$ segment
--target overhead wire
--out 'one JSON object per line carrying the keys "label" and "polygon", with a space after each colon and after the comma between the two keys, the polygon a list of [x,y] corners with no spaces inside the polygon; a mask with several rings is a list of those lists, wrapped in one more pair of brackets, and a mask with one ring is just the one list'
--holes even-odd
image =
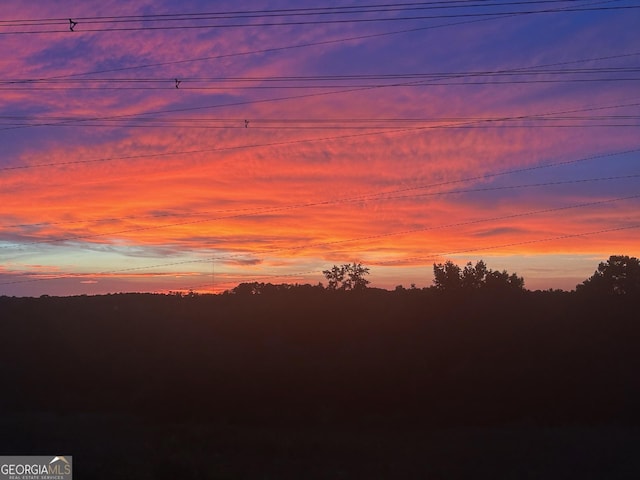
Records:
{"label": "overhead wire", "polygon": [[[604,230],[600,232],[609,231],[613,231],[611,230]],[[638,226],[634,226],[632,227],[628,227],[631,228],[635,228]],[[599,232],[594,232],[597,233],[601,233]],[[145,115],[147,114],[143,114],[141,115]],[[595,118],[595,116],[592,117]],[[464,127],[459,127],[462,128]],[[589,234],[588,232],[587,234]]]}
{"label": "overhead wire", "polygon": [[[299,26],[329,24],[340,24],[409,21],[470,18],[485,18],[539,14],[629,10],[640,8],[640,5],[617,5],[615,6],[588,6],[549,8],[538,10],[518,10],[494,12],[457,13],[445,14],[400,16],[373,18],[320,19],[306,20],[285,20],[273,22],[267,21],[244,23],[228,23],[167,25],[157,26],[145,26],[94,28],[84,28],[77,30],[88,33],[107,32],[178,30],[253,27]],[[24,30],[0,31],[0,35],[51,34],[68,34],[68,19],[64,19],[60,30]],[[5,28],[13,26],[10,24],[0,25]],[[93,22],[97,23],[109,23],[107,22]],[[86,24],[93,21],[85,21]],[[71,32],[76,33],[75,28]]]}
{"label": "overhead wire", "polygon": [[[588,74],[597,73],[636,73],[640,70],[639,66],[606,66],[594,67],[553,69],[534,67],[519,67],[510,69],[488,70],[419,72],[387,73],[303,75],[232,76],[182,76],[181,80],[185,82],[193,81],[218,83],[223,82],[290,82],[329,81],[374,80],[420,79],[433,80],[447,79],[453,77],[487,77],[538,75]],[[173,83],[173,78],[162,76],[154,77],[103,77],[81,78],[12,78],[0,80],[0,84],[40,83],[45,84],[52,84],[101,83],[113,82],[118,83]],[[595,58],[563,63],[575,63],[620,58],[620,54],[615,56]],[[628,54],[624,56],[631,56],[639,54]]]}
{"label": "overhead wire", "polygon": [[[422,127],[437,129],[521,128],[576,128],[599,127],[640,127],[640,115],[587,115],[570,117],[564,116],[552,116],[541,118],[491,120],[487,118],[482,120],[477,117],[460,117],[455,121],[448,118],[416,119],[410,120],[383,119],[375,121],[362,118],[360,122],[348,119],[338,120],[330,122],[317,119],[311,120],[282,119],[278,120],[251,119],[251,130],[299,131],[308,130],[327,130],[332,131],[355,130],[377,131],[396,130],[401,125],[414,128]],[[96,122],[76,124],[66,121],[62,124],[50,125],[56,128],[72,128],[80,126],[84,128],[171,129],[187,128],[191,130],[220,130],[247,129],[242,119],[222,121],[213,119],[189,120],[152,120],[135,123]],[[24,120],[12,120],[7,117],[0,117],[0,126],[11,126],[30,125]]]}
{"label": "overhead wire", "polygon": [[399,128],[390,130],[336,135],[325,137],[289,140],[210,148],[147,154],[142,154],[68,161],[0,167],[0,171],[22,170],[34,168],[57,167],[105,162],[119,160],[131,160],[145,158],[157,158],[178,155],[232,151],[250,148],[256,148],[303,144],[308,143],[368,137],[380,135],[399,134],[414,132],[419,132],[432,129],[439,129],[481,124],[486,123],[546,118],[556,115],[564,115],[602,110],[640,106],[640,103],[627,103],[602,106],[596,106],[584,108],[523,115],[494,117],[486,119],[440,125],[428,125],[424,126]]}
{"label": "overhead wire", "polygon": [[[369,39],[378,37],[395,35],[422,30],[424,28],[418,28],[349,37],[344,38],[277,47],[243,52],[235,52],[210,56],[187,59],[136,65],[132,66],[90,71],[31,79],[18,80],[25,83],[51,80],[68,79],[90,75],[97,75],[105,73],[111,73],[157,67],[221,59],[232,57],[278,52],[280,51],[299,48],[304,48],[351,41]],[[587,59],[582,59],[570,61],[557,62],[552,64],[543,65],[541,67],[558,66],[595,61],[609,60],[640,55],[640,51],[621,54],[604,56]],[[520,67],[517,71],[525,71],[530,68],[537,68],[535,67]]]}
{"label": "overhead wire", "polygon": [[[377,89],[394,87],[407,86],[420,82],[412,81],[414,82],[404,82],[380,85],[375,87],[352,87],[344,89],[316,92],[263,99],[247,100],[224,103],[158,110],[138,113],[80,118],[74,119],[74,122],[85,122],[121,119],[146,118],[151,115],[159,115],[208,110],[212,109],[250,105],[292,100],[323,97],[333,95],[360,92]],[[572,63],[580,63],[592,60],[585,60],[562,62],[525,67],[506,69],[500,69],[493,72],[497,74],[501,72],[525,72],[532,69],[539,68],[544,68]],[[60,122],[32,123],[27,125],[15,126],[0,128],[0,131],[5,131],[23,128],[62,125],[70,121],[58,121]],[[456,74],[449,76],[443,76],[442,80],[456,78]]]}
{"label": "overhead wire", "polygon": [[[123,23],[143,21],[147,22],[192,19],[206,19],[222,17],[231,18],[253,17],[294,16],[328,15],[362,13],[417,10],[466,8],[497,6],[528,5],[554,3],[563,3],[568,4],[587,1],[585,0],[537,0],[492,2],[485,0],[449,0],[445,1],[411,2],[403,2],[352,5],[294,8],[263,9],[259,10],[236,10],[211,12],[181,13],[147,14],[132,15],[73,17],[80,22],[103,23]],[[54,18],[0,20],[0,25],[49,25],[67,21],[67,18]]]}
{"label": "overhead wire", "polygon": [[[463,72],[380,74],[360,74],[328,76],[284,77],[180,77],[180,89],[184,91],[226,91],[296,89],[332,89],[361,87],[370,88],[401,87],[459,86],[549,83],[583,83],[640,81],[640,76],[632,76],[640,72],[640,67],[609,67],[555,70],[505,70],[494,72]],[[21,92],[42,91],[76,91],[113,90],[117,91],[136,90],[163,90],[175,88],[175,79],[159,78],[100,78],[52,79],[48,80],[14,79],[0,80],[0,90]],[[397,83],[399,80],[413,80],[408,83]],[[541,76],[551,76],[557,78],[537,78]],[[605,74],[615,74],[615,76],[601,76]],[[373,80],[384,83],[369,83]]]}

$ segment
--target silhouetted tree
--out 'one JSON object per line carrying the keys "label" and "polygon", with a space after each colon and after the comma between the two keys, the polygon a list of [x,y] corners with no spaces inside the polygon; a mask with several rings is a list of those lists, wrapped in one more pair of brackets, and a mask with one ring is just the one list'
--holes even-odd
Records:
{"label": "silhouetted tree", "polygon": [[353,262],[353,264],[344,264],[340,266],[335,265],[329,270],[324,270],[323,273],[328,281],[328,289],[333,290],[364,290],[370,282],[364,277],[370,273],[369,268],[363,266],[362,264]]}
{"label": "silhouetted tree", "polygon": [[495,290],[507,289],[516,291],[524,289],[524,279],[514,274],[509,275],[509,274],[505,269],[502,272],[489,270],[485,279],[485,288]]}
{"label": "silhouetted tree", "polygon": [[474,267],[471,262],[468,262],[462,271],[461,282],[462,287],[466,289],[478,289],[482,287],[485,281],[488,271],[485,263],[481,260],[479,260]]}
{"label": "silhouetted tree", "polygon": [[365,289],[370,282],[364,277],[370,273],[369,268],[365,267],[361,264],[354,263],[346,266],[346,270],[348,279],[348,289],[353,290],[361,290]]}
{"label": "silhouetted tree", "polygon": [[261,294],[262,287],[265,285],[258,282],[247,282],[243,283],[239,283],[236,287],[232,289],[232,293],[238,295],[252,295]]}
{"label": "silhouetted tree", "polygon": [[447,261],[443,264],[434,264],[434,284],[437,290],[451,292],[462,290],[466,291],[484,289],[522,291],[524,288],[524,279],[514,274],[509,274],[505,269],[501,272],[488,269],[484,262],[480,259],[474,267],[470,261],[463,269],[451,261]]}
{"label": "silhouetted tree", "polygon": [[442,264],[433,264],[434,274],[434,284],[436,289],[451,292],[460,289],[462,285],[461,278],[461,268],[449,260]]}
{"label": "silhouetted tree", "polygon": [[323,273],[328,281],[328,286],[327,286],[329,290],[337,290],[343,283],[345,275],[345,270],[344,266],[339,266],[335,265],[329,270],[324,270]]}
{"label": "silhouetted tree", "polygon": [[576,290],[582,293],[589,293],[619,295],[623,295],[640,294],[640,261],[638,258],[620,255],[613,255],[605,262],[601,262],[593,275],[581,284],[577,285]]}

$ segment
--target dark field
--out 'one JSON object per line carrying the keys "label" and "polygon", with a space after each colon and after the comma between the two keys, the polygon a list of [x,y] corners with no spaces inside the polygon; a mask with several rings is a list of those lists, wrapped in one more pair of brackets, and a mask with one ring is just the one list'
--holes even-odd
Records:
{"label": "dark field", "polygon": [[260,295],[172,296],[134,294],[62,298],[0,298],[1,381],[0,454],[73,454],[77,478],[105,479],[112,478],[160,479],[241,478],[637,478],[640,473],[640,365],[638,300],[628,296],[590,297],[564,292],[522,292],[506,295],[447,296],[428,290],[333,292],[302,287]]}

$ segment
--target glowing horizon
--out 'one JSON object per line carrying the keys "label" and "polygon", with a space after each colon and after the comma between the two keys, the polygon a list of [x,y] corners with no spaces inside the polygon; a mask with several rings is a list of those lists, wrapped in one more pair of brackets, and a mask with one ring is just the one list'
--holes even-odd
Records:
{"label": "glowing horizon", "polygon": [[[73,32],[61,23],[60,33],[2,34],[0,198],[0,295],[87,294],[127,291],[223,291],[245,281],[318,283],[330,265],[358,261],[371,268],[371,286],[392,289],[397,285],[429,286],[432,263],[451,259],[459,264],[484,259],[489,268],[517,272],[529,289],[572,288],[592,274],[600,262],[617,253],[639,257],[640,196],[638,66],[640,41],[633,28],[640,19],[640,8],[497,17],[473,23],[426,19],[392,22],[89,32],[88,17],[208,12],[208,3],[164,1],[122,5],[114,1],[77,5],[7,6],[3,20],[70,17],[79,20]],[[246,10],[298,7],[296,2],[254,2]],[[238,10],[231,2],[216,2],[216,11]],[[0,25],[0,33],[18,29]]]}

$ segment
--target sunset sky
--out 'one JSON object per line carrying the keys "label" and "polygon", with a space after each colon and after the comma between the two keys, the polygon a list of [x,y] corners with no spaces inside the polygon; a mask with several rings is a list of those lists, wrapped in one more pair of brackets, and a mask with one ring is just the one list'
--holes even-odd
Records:
{"label": "sunset sky", "polygon": [[612,254],[640,256],[640,1],[551,0],[406,2],[344,1],[67,1],[5,2],[0,11],[0,295],[24,296],[177,291],[220,292],[246,281],[317,284],[331,265],[357,261],[369,267],[371,286],[392,289],[397,285],[430,286],[433,262],[485,260],[489,268],[519,273],[528,289],[574,288]]}

